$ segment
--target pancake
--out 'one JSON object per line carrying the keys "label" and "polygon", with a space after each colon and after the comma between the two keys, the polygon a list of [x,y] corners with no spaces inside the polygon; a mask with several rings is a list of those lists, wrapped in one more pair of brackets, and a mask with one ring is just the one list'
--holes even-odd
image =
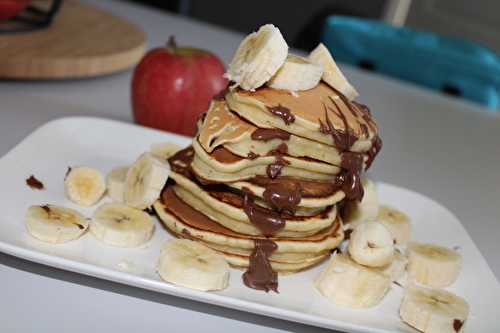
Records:
{"label": "pancake", "polygon": [[[330,249],[326,251],[321,253],[278,253],[274,252],[269,258],[274,261],[278,262],[289,263],[299,263],[309,259],[316,259],[321,256],[327,255],[330,253]],[[201,241],[202,243],[211,248],[218,251],[237,255],[250,256],[252,250],[246,249],[242,249],[213,243],[205,242]],[[192,237],[190,238],[192,239],[198,240]],[[180,234],[179,237],[183,237]]]}
{"label": "pancake", "polygon": [[[176,234],[188,235],[207,242],[221,245],[250,250],[254,249],[254,240],[267,238],[260,236],[251,236],[235,232],[223,226],[185,203],[177,197],[171,188],[167,188],[162,195],[162,199],[155,202],[154,208],[160,219],[167,229]],[[313,235],[301,238],[275,237],[268,238],[277,244],[277,253],[321,253],[336,248],[343,239],[342,221],[338,215],[336,221],[325,229]]]}
{"label": "pancake", "polygon": [[283,177],[272,180],[265,177],[256,177],[246,181],[242,181],[226,184],[231,187],[240,190],[245,189],[249,191],[254,195],[263,199],[266,188],[270,184],[277,183],[285,187],[300,186],[302,195],[301,199],[298,206],[304,208],[308,208],[310,213],[316,212],[320,209],[338,203],[344,199],[345,193],[331,182],[319,182],[299,180]]}
{"label": "pancake", "polygon": [[[195,156],[191,165],[193,171],[197,177],[210,182],[219,183],[227,183],[240,181],[250,179],[257,175],[264,176],[267,174],[267,165],[260,165],[244,169],[236,173],[227,173],[215,170]],[[283,167],[280,172],[280,176],[293,177],[301,179],[305,179],[323,181],[331,181],[335,175],[325,174],[287,167]]]}
{"label": "pancake", "polygon": [[237,116],[228,109],[224,101],[213,101],[210,106],[205,116],[199,124],[198,140],[200,144],[207,153],[211,153],[216,147],[222,146],[235,155],[245,158],[253,154],[264,156],[270,152],[278,148],[282,143],[286,143],[288,147],[288,155],[296,157],[307,157],[335,165],[339,166],[341,162],[341,155],[335,147],[304,138],[276,129],[261,129]]}
{"label": "pancake", "polygon": [[[326,251],[319,254],[311,254],[309,257],[305,257],[299,260],[290,260],[289,257],[297,254],[292,253],[272,254],[268,259],[273,271],[285,274],[292,273],[296,273],[312,267],[322,262],[330,256],[330,251]],[[221,247],[212,243],[208,243],[201,241],[186,234],[173,234],[179,238],[184,238],[197,241],[211,248],[223,256],[232,267],[243,270],[248,268],[249,264],[249,253],[248,255],[236,253],[220,249]]]}
{"label": "pancake", "polygon": [[[250,187],[254,185],[250,183],[239,183],[240,186],[236,186],[232,187],[233,184],[225,185],[203,185],[196,181],[196,179],[186,177],[186,176],[175,172],[171,172],[170,179],[174,180],[176,184],[199,198],[216,209],[220,209],[233,218],[241,221],[245,221],[248,219],[239,211],[235,213],[233,205],[224,206],[217,208],[222,204],[218,201],[228,201],[228,196],[243,196],[245,191],[246,192],[256,196]],[[328,206],[332,206],[332,204],[322,206],[304,207],[300,207],[300,203],[299,201],[294,215],[307,217],[323,213]],[[260,198],[255,199],[255,203],[266,208],[272,208],[272,206],[264,201],[263,196],[263,192],[265,189],[259,187],[255,189],[261,189]],[[242,198],[235,198],[235,200],[241,201]],[[315,200],[307,199],[302,199],[313,202]],[[241,207],[241,202],[237,203]],[[322,198],[318,198],[318,200],[322,200]]]}
{"label": "pancake", "polygon": [[[347,130],[353,135],[355,140],[351,147],[347,147],[349,151],[365,151],[369,150],[378,133],[378,128],[367,109],[359,104],[350,102],[342,95],[324,83],[320,83],[315,87],[305,91],[298,91],[295,97],[287,91],[264,87],[253,92],[236,89],[226,94],[225,99],[229,109],[256,126],[263,128],[278,128],[298,136],[336,147],[333,137],[320,129],[330,121],[334,128],[345,133]],[[284,117],[288,116],[287,120],[276,115],[280,112]]]}
{"label": "pancake", "polygon": [[[263,168],[264,173],[254,173],[254,175],[266,175],[266,167],[276,161],[277,156],[271,155],[252,158],[243,158],[232,153],[223,147],[219,147],[214,150],[210,154],[206,152],[197,140],[193,140],[193,146],[195,154],[192,164],[196,164],[196,160],[200,160],[214,170],[218,172],[232,174],[245,172],[245,170]],[[336,166],[308,158],[298,158],[289,156],[284,154],[279,154],[285,162],[283,169],[290,169],[297,173],[303,172],[312,173],[317,173],[331,176],[340,173],[341,169],[339,166]]]}
{"label": "pancake", "polygon": [[[296,273],[315,266],[331,256],[328,254],[324,254],[324,255],[309,259],[296,263],[289,263],[279,262],[269,259],[269,262],[273,270],[274,271],[280,273]],[[236,268],[243,269],[248,268],[249,264],[249,256],[243,256],[215,250],[217,252],[223,255],[227,262],[232,266]]]}
{"label": "pancake", "polygon": [[[301,198],[297,205],[295,214],[299,216],[309,216],[318,214],[325,208],[338,202],[344,198],[345,194],[339,188],[339,186],[330,181],[326,182],[307,181],[284,177],[280,177],[276,179],[272,180],[264,176],[257,176],[245,181],[224,184],[220,184],[219,187],[229,186],[239,191],[244,189],[260,199],[255,202],[258,204],[267,207],[272,207],[263,200],[265,189],[270,185],[277,184],[281,187],[292,190],[294,186],[299,186],[301,190]],[[183,187],[193,193],[199,193],[201,199],[208,200],[204,184],[211,184],[211,181],[198,176],[191,172],[190,166],[193,154],[192,149],[188,147],[175,155],[169,159],[170,164],[173,171],[170,177]]]}
{"label": "pancake", "polygon": [[[179,199],[193,208],[221,224],[227,228],[237,232],[249,235],[262,235],[262,231],[250,222],[242,207],[237,207],[235,202],[234,206],[225,202],[209,196],[207,201],[177,185],[171,187]],[[294,238],[312,235],[334,223],[336,216],[336,207],[330,206],[318,215],[308,217],[300,216],[293,216],[281,214],[285,222],[284,228],[274,234],[278,237],[289,237]],[[234,195],[232,199],[239,199],[242,206],[242,199]]]}

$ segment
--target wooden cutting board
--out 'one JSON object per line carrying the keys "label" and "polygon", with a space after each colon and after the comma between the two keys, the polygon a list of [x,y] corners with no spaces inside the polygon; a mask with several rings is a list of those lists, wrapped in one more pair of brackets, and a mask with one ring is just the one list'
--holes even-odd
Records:
{"label": "wooden cutting board", "polygon": [[112,73],[125,69],[137,63],[144,53],[145,41],[144,33],[133,24],[121,18],[115,16],[94,6],[70,0],[66,0],[50,26],[39,30],[21,33],[0,33],[0,78],[25,79],[53,79],[89,77]]}

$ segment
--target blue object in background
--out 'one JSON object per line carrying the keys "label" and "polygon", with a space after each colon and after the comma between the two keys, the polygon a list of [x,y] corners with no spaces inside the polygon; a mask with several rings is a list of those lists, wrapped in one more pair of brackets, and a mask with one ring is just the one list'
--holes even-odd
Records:
{"label": "blue object in background", "polygon": [[441,36],[433,33],[421,32],[406,28],[395,27],[376,21],[343,16],[332,16],[326,19],[322,37],[323,42],[329,49],[336,60],[363,67],[404,80],[409,81],[451,94],[456,95],[481,104],[492,111],[500,111],[500,59],[493,51],[474,43],[455,38]]}

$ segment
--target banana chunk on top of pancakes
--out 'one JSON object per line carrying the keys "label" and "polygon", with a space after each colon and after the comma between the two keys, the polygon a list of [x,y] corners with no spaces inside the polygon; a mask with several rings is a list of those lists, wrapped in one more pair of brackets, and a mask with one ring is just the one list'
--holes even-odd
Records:
{"label": "banana chunk on top of pancakes", "polygon": [[208,110],[198,120],[198,132],[191,145],[168,158],[171,169],[170,179],[154,207],[165,226],[175,235],[202,243],[225,257],[231,266],[243,269],[243,282],[249,287],[265,291],[278,290],[278,273],[293,273],[310,268],[325,260],[344,238],[340,208],[345,201],[360,201],[363,196],[362,173],[370,167],[382,146],[377,125],[367,107],[352,100],[358,94],[340,71],[327,49],[321,44],[307,58],[289,54],[287,45],[278,28],[268,24],[246,37],[239,46],[225,76],[231,81],[229,87],[213,99]]}

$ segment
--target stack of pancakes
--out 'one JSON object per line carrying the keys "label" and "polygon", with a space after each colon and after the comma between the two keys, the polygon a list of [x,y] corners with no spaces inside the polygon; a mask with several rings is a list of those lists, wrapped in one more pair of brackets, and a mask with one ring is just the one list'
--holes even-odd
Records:
{"label": "stack of pancakes", "polygon": [[169,159],[172,170],[171,179],[154,207],[167,228],[176,235],[196,240],[223,254],[231,265],[249,269],[250,275],[262,275],[262,264],[275,272],[297,272],[323,261],[344,238],[338,205],[347,200],[359,200],[364,196],[359,174],[368,168],[381,147],[377,126],[366,106],[348,100],[336,90],[322,82],[312,89],[295,93],[264,87],[252,92],[240,89],[228,90],[213,100],[209,109],[199,120],[198,133],[189,147],[180,151]]}

